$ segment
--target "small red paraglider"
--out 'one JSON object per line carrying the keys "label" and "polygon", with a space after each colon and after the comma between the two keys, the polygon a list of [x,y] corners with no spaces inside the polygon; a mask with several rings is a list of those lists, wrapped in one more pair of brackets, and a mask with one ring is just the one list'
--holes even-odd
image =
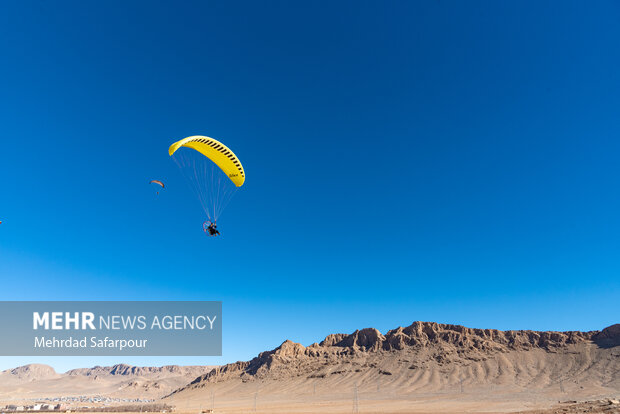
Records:
{"label": "small red paraglider", "polygon": [[[152,180],[151,179],[150,184],[154,184],[152,183],[159,185],[162,189],[166,187],[165,186],[163,182],[158,180]],[[157,191],[157,196],[159,193],[159,191]]]}

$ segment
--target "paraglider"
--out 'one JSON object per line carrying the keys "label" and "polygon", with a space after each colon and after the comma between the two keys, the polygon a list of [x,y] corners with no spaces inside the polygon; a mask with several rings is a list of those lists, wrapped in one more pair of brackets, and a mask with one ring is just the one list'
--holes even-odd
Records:
{"label": "paraglider", "polygon": [[245,172],[240,161],[228,147],[213,138],[198,135],[188,137],[173,143],[169,148],[169,154],[175,161],[189,182],[191,187],[198,199],[207,217],[203,224],[203,231],[210,236],[220,235],[216,224],[217,220],[236,192],[245,182]]}
{"label": "paraglider", "polygon": [[219,231],[217,229],[217,225],[215,222],[211,223],[210,221],[207,221],[203,222],[203,231],[209,236],[215,236],[220,235]]}
{"label": "paraglider", "polygon": [[[163,182],[158,180],[152,180],[151,179],[150,184],[155,184],[159,186],[163,189],[165,188],[165,186]],[[157,196],[159,193],[159,191],[157,191]]]}

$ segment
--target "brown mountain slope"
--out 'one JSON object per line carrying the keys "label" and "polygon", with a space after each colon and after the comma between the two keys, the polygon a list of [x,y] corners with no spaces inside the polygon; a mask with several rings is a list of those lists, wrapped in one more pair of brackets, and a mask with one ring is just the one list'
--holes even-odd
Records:
{"label": "brown mountain slope", "polygon": [[33,364],[0,372],[0,402],[7,399],[23,399],[76,396],[103,396],[115,398],[138,398],[157,399],[186,384],[194,378],[211,370],[213,366],[174,366],[152,367],[137,367],[124,364],[119,364],[109,367],[99,367],[75,369],[62,374],[56,373],[53,368],[46,365]]}
{"label": "brown mountain slope", "polygon": [[412,404],[431,412],[437,409],[449,412],[464,410],[477,411],[486,406],[501,410],[547,407],[561,399],[600,398],[620,393],[620,351],[617,347],[620,325],[614,325],[600,332],[561,332],[503,331],[415,321],[411,326],[392,330],[384,335],[372,327],[349,334],[328,335],[321,343],[308,346],[286,341],[275,350],[264,352],[250,361],[225,365],[197,378],[191,383],[168,396],[165,400],[192,405],[191,401],[207,401],[210,395],[217,394],[224,412],[251,408],[259,398],[271,412],[292,412],[304,408],[311,412],[321,412],[326,405],[330,412],[350,412],[354,395],[367,406],[364,412],[379,411],[410,412]]}
{"label": "brown mountain slope", "polygon": [[0,372],[0,382],[12,382],[17,383],[33,381],[41,379],[48,379],[60,377],[51,366],[40,364],[30,364],[28,365],[22,366]]}
{"label": "brown mountain slope", "polygon": [[90,368],[86,368],[74,369],[66,372],[66,375],[77,376],[135,376],[152,378],[176,376],[196,376],[203,373],[213,367],[197,366],[184,366],[172,365],[157,367],[144,367],[132,366],[125,364],[117,364],[112,366],[97,366]]}

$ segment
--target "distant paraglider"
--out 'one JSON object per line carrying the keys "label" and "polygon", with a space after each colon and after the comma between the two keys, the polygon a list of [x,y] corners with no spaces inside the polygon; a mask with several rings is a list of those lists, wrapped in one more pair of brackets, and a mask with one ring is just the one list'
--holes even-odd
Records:
{"label": "distant paraglider", "polygon": [[245,182],[245,172],[239,160],[231,150],[220,142],[212,138],[204,136],[190,136],[174,143],[169,147],[169,152],[189,182],[191,187],[198,199],[207,217],[203,224],[203,231],[210,236],[216,236],[220,234],[215,223],[236,192]]}
{"label": "distant paraglider", "polygon": [[203,222],[203,231],[209,236],[216,236],[220,235],[220,233],[217,229],[217,225],[215,222],[211,223],[210,221],[207,221]]}
{"label": "distant paraglider", "polygon": [[[159,186],[163,189],[165,188],[165,186],[163,182],[158,180],[152,180],[151,179],[150,184],[155,184]],[[159,193],[159,189],[156,194],[158,195]]]}

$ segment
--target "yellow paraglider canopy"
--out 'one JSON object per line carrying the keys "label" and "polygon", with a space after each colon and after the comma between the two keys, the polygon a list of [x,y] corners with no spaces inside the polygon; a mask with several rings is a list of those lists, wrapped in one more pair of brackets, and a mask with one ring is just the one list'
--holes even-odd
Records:
{"label": "yellow paraglider canopy", "polygon": [[181,147],[186,147],[191,148],[201,153],[215,163],[229,178],[238,188],[244,184],[245,176],[243,168],[239,160],[230,149],[218,141],[212,138],[204,136],[191,136],[176,142],[169,147],[169,155],[171,156]]}

